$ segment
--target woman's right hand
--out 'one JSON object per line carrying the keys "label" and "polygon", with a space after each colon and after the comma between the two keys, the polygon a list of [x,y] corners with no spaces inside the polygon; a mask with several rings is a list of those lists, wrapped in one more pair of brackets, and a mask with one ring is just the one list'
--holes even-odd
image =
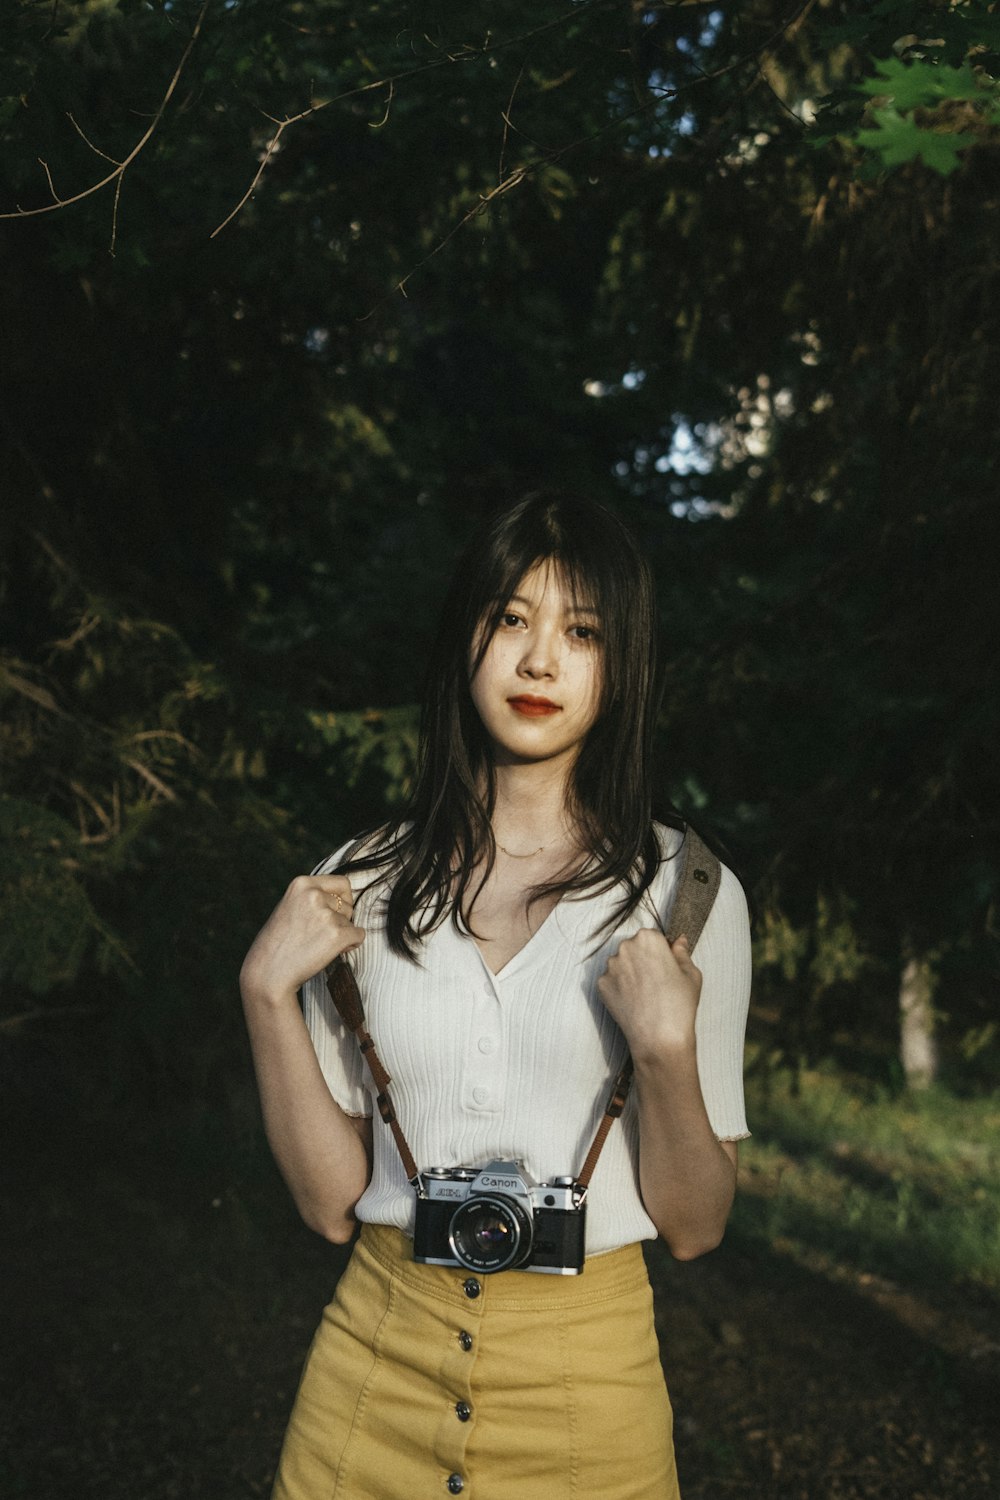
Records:
{"label": "woman's right hand", "polygon": [[353,898],[349,880],[339,874],[295,877],[250,947],[240,972],[240,986],[245,999],[255,996],[279,1001],[294,995],[305,981],[322,972],[340,955],[362,944],[365,931],[353,925]]}

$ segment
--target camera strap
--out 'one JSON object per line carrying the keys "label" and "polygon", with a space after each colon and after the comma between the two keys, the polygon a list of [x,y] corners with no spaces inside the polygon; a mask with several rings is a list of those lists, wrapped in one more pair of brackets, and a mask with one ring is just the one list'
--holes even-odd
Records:
{"label": "camera strap", "polygon": [[[354,974],[343,958],[331,965],[325,979],[333,1004],[355,1039],[366,1062],[377,1091],[376,1101],[380,1115],[392,1132],[409,1182],[420,1192],[420,1174],[390,1100],[388,1090],[391,1079],[378,1056],[375,1044],[366,1028],[360,992]],[[682,847],[677,857],[680,863],[674,900],[664,933],[671,943],[682,935],[686,936],[693,952],[715,900],[721,880],[721,863],[692,829],[687,826]],[[610,1128],[623,1111],[632,1082],[633,1064],[629,1057],[616,1077],[604,1114],[575,1185],[582,1196],[586,1192]]]}
{"label": "camera strap", "polygon": [[340,959],[330,966],[326,974],[327,986],[332,1000],[345,1024],[352,1033],[367,1064],[377,1091],[376,1101],[380,1116],[392,1131],[408,1180],[419,1191],[420,1179],[419,1171],[389,1098],[388,1089],[391,1079],[380,1060],[373,1040],[366,1028],[360,992],[353,972],[344,960]]}

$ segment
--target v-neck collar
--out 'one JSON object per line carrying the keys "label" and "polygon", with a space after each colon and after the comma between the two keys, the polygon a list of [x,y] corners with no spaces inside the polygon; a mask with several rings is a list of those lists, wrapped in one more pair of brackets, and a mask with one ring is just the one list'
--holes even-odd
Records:
{"label": "v-neck collar", "polygon": [[498,971],[493,971],[475,938],[470,933],[467,938],[474,946],[477,954],[492,981],[498,982],[509,977],[512,973],[534,959],[534,950],[545,946],[546,930],[553,926],[557,910],[561,902],[557,902],[550,911],[536,930],[532,932],[526,941],[503,965]]}
{"label": "v-neck collar", "polygon": [[565,897],[558,901],[539,926],[516,953],[497,971],[492,970],[474,937],[469,933],[455,934],[462,943],[471,946],[485,975],[495,989],[509,979],[517,977],[545,959],[562,940],[573,940],[581,918],[590,903]]}

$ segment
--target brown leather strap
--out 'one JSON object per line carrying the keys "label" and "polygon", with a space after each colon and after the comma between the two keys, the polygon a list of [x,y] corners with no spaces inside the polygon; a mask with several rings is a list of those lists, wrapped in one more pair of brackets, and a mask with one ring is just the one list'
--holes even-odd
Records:
{"label": "brown leather strap", "polygon": [[342,1018],[355,1037],[362,1055],[365,1059],[377,1091],[376,1102],[382,1119],[392,1131],[408,1180],[415,1186],[419,1184],[419,1171],[389,1098],[388,1090],[391,1079],[380,1060],[373,1040],[365,1027],[362,1001],[356,979],[348,964],[341,959],[333,964],[326,975],[328,989],[332,1000]]}
{"label": "brown leather strap", "polygon": [[603,1116],[582,1168],[576,1179],[576,1188],[582,1192],[588,1188],[594,1170],[613,1122],[620,1116],[623,1111],[632,1080],[633,1064],[628,1056],[616,1079]]}
{"label": "brown leather strap", "polygon": [[[664,932],[670,942],[685,935],[693,952],[714,902],[721,880],[721,864],[697,835],[688,827],[678,858],[681,862],[677,880],[676,894]],[[582,1192],[586,1192],[613,1121],[621,1115],[632,1083],[633,1063],[628,1056],[615,1081],[603,1116],[582,1168],[576,1179],[576,1186]]]}

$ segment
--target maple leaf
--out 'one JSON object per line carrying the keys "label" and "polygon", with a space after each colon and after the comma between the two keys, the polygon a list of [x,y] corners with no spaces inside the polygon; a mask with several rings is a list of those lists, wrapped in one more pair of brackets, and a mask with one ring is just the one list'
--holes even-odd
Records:
{"label": "maple leaf", "polygon": [[918,157],[930,168],[942,175],[948,175],[959,166],[959,151],[974,143],[976,138],[973,134],[936,131],[917,125],[911,117],[900,115],[896,109],[886,108],[873,111],[878,128],[858,132],[855,138],[858,144],[878,154],[885,169],[902,165]]}
{"label": "maple leaf", "polygon": [[897,111],[905,111],[923,106],[932,106],[944,101],[958,99],[974,100],[983,98],[983,89],[968,63],[957,68],[924,60],[905,62],[895,57],[879,61],[875,76],[863,81],[859,91],[873,96],[891,98]]}

